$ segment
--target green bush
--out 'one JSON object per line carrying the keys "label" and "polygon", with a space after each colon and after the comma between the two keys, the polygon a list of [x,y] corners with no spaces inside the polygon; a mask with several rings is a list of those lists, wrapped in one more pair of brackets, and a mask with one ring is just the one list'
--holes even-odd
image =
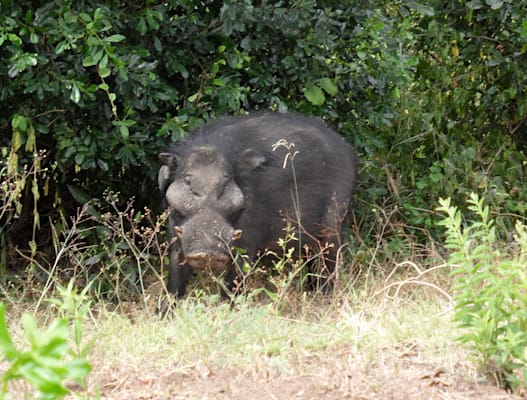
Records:
{"label": "green bush", "polygon": [[450,199],[441,200],[438,210],[447,215],[440,223],[446,228],[446,245],[451,251],[447,261],[453,268],[453,287],[455,306],[454,318],[462,330],[459,340],[470,347],[482,371],[503,386],[510,387],[518,390],[525,389],[527,382],[527,272],[525,268],[527,264],[527,227],[518,221],[515,228],[514,242],[507,247],[503,247],[503,239],[498,238],[494,219],[489,208],[477,195],[472,194],[468,202],[468,209],[472,214],[472,219],[463,223],[461,213],[455,206],[451,206]]}
{"label": "green bush", "polygon": [[72,281],[67,287],[60,290],[60,298],[51,301],[59,308],[61,315],[52,321],[46,329],[39,328],[33,315],[25,312],[22,317],[22,324],[27,342],[25,350],[19,350],[14,344],[8,331],[5,316],[5,305],[0,302],[0,357],[9,363],[7,370],[0,379],[1,384],[0,399],[10,398],[8,392],[8,383],[18,379],[22,379],[31,384],[40,394],[40,399],[61,399],[72,391],[64,384],[72,381],[82,384],[92,368],[85,358],[91,346],[83,343],[82,332],[82,325],[87,314],[90,303],[85,299],[86,293],[77,294],[73,288]]}
{"label": "green bush", "polygon": [[[296,111],[320,117],[355,144],[362,161],[355,208],[362,225],[355,231],[366,237],[376,219],[370,209],[384,209],[396,219],[391,223],[420,242],[436,235],[432,210],[437,198],[448,196],[459,201],[466,193],[486,188],[486,195],[508,213],[524,214],[527,201],[523,132],[525,121],[524,81],[527,77],[525,8],[520,3],[496,1],[359,1],[344,5],[333,0],[281,2],[189,0],[150,1],[140,4],[101,1],[3,1],[0,10],[0,71],[0,100],[5,106],[0,111],[0,166],[21,175],[39,160],[39,169],[25,179],[15,209],[9,209],[9,220],[0,222],[2,243],[23,249],[49,251],[49,227],[63,215],[75,215],[77,207],[93,199],[102,199],[107,189],[120,194],[119,207],[125,208],[132,196],[137,208],[160,209],[155,180],[158,163],[156,154],[168,141],[183,138],[189,130],[217,116],[264,109]],[[383,234],[391,240],[399,235],[387,229]],[[12,174],[2,174],[1,179],[10,179]]]}

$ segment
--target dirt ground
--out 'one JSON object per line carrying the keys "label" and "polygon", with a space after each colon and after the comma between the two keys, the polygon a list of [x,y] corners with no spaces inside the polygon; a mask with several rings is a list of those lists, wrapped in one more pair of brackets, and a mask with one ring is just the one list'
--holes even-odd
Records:
{"label": "dirt ground", "polygon": [[386,399],[427,399],[469,399],[498,400],[527,398],[511,395],[489,383],[477,383],[474,377],[460,375],[467,369],[460,365],[458,370],[445,370],[440,366],[429,364],[418,355],[403,355],[395,360],[391,354],[388,361],[365,362],[351,352],[343,351],[330,357],[326,355],[306,356],[294,371],[277,375],[263,371],[212,370],[198,365],[186,368],[149,370],[143,368],[124,365],[94,365],[89,384],[90,388],[98,387],[101,399],[165,400],[185,400],[189,399],[212,400],[242,399],[246,400],[275,399],[283,400],[296,399],[349,399],[353,400]]}

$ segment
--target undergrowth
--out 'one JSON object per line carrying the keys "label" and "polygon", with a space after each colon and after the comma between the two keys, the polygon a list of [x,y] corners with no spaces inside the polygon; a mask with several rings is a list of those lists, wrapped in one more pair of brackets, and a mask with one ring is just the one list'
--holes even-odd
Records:
{"label": "undergrowth", "polygon": [[58,310],[58,316],[51,321],[47,327],[39,327],[35,316],[31,313],[25,312],[21,318],[23,330],[23,341],[21,345],[14,343],[13,336],[9,333],[5,315],[6,305],[0,302],[0,356],[9,364],[0,379],[0,399],[12,399],[8,390],[21,385],[24,398],[33,398],[31,394],[36,390],[39,400],[52,400],[61,399],[73,392],[70,383],[74,382],[84,389],[86,376],[90,373],[91,367],[87,360],[87,355],[91,348],[92,343],[86,343],[83,330],[83,325],[87,317],[90,303],[86,296],[86,291],[76,292],[71,281],[66,288],[59,287],[57,296],[48,301]]}
{"label": "undergrowth", "polygon": [[452,268],[453,282],[452,290],[455,303],[454,321],[458,323],[461,330],[459,340],[470,348],[482,372],[491,377],[500,385],[520,392],[525,389],[527,382],[527,245],[527,227],[519,221],[516,224],[512,242],[505,246],[498,236],[494,217],[489,207],[476,194],[472,194],[468,200],[468,210],[471,214],[466,213],[464,218],[460,210],[451,204],[450,199],[441,200],[438,210],[447,215],[440,224],[446,227],[446,247],[451,250],[448,261]]}
{"label": "undergrowth", "polygon": [[[305,290],[305,260],[294,257],[296,235],[290,228],[285,230],[277,252],[267,255],[271,260],[267,267],[250,263],[242,251],[232,255],[239,258],[246,282],[242,294],[226,302],[220,295],[220,278],[205,271],[198,274],[187,298],[177,301],[172,313],[162,318],[156,312],[160,303],[168,295],[163,283],[168,247],[163,234],[164,216],[154,220],[148,210],[135,211],[132,202],[118,208],[116,195],[106,197],[106,212],[100,204],[85,206],[76,217],[57,222],[52,230],[55,258],[50,265],[36,265],[33,276],[41,290],[34,303],[34,315],[52,312],[53,316],[47,328],[39,328],[35,319],[27,314],[23,318],[23,330],[30,350],[18,350],[8,332],[6,319],[0,321],[3,358],[10,364],[2,382],[5,396],[8,381],[21,378],[45,394],[46,387],[31,370],[48,369],[45,380],[61,397],[68,389],[64,382],[74,380],[84,383],[89,370],[90,345],[85,338],[98,336],[105,348],[102,352],[107,355],[120,349],[113,341],[129,330],[144,338],[123,351],[147,354],[160,351],[176,363],[190,363],[198,347],[201,361],[221,369],[228,365],[248,365],[261,356],[259,368],[286,371],[290,362],[306,352],[351,346],[362,352],[384,346],[382,336],[412,347],[427,341],[451,347],[448,324],[449,310],[454,307],[454,319],[463,329],[459,339],[469,346],[481,371],[502,385],[520,391],[525,387],[526,366],[525,361],[527,306],[525,269],[527,254],[527,230],[520,222],[516,225],[515,242],[503,248],[489,209],[476,195],[469,200],[470,219],[464,221],[461,213],[446,200],[442,200],[439,210],[447,215],[442,223],[447,229],[447,246],[451,253],[446,264],[433,246],[416,250],[410,237],[396,236],[386,237],[385,232],[405,231],[393,219],[395,212],[379,212],[373,243],[355,240],[353,254],[344,254],[345,267],[339,270],[334,295],[330,297]],[[87,331],[83,326],[94,307],[102,311],[97,325],[104,326],[102,337]],[[16,295],[3,288],[8,309],[17,309]],[[171,355],[168,348],[177,343],[177,354]],[[416,334],[426,319],[427,331]],[[152,324],[156,324],[156,339],[151,334]],[[74,287],[84,287],[79,295]],[[369,356],[375,358],[376,349]]]}

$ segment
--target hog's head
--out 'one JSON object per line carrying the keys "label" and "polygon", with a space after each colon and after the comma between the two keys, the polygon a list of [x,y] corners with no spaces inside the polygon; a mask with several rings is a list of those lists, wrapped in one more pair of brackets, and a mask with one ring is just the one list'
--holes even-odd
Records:
{"label": "hog's head", "polygon": [[162,163],[158,177],[159,188],[165,196],[173,230],[172,235],[176,235],[179,241],[181,264],[187,264],[199,269],[211,268],[216,270],[224,268],[230,260],[229,248],[233,242],[241,236],[242,231],[236,228],[236,224],[245,206],[245,197],[235,178],[243,178],[265,161],[264,157],[252,150],[247,150],[234,160],[228,160],[225,155],[212,146],[194,146],[180,154],[173,152],[160,153],[159,158]]}

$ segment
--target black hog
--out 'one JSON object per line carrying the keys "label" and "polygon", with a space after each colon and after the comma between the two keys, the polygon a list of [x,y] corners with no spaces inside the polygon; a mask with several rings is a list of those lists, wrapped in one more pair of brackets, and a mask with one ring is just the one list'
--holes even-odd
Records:
{"label": "black hog", "polygon": [[168,230],[172,240],[167,290],[177,296],[183,295],[193,268],[201,269],[226,270],[226,285],[232,291],[239,269],[232,262],[229,250],[233,243],[246,250],[251,259],[255,259],[259,253],[277,248],[277,239],[284,237],[284,229],[288,223],[292,224],[304,249],[323,253],[322,270],[316,272],[319,277],[318,283],[330,289],[339,249],[342,242],[342,229],[351,201],[356,174],[357,162],[352,146],[336,133],[315,120],[301,115],[272,113],[263,113],[244,116],[229,117],[205,125],[193,133],[190,138],[175,145],[159,155],[162,165],[159,171],[159,186],[168,206],[169,220]]}

